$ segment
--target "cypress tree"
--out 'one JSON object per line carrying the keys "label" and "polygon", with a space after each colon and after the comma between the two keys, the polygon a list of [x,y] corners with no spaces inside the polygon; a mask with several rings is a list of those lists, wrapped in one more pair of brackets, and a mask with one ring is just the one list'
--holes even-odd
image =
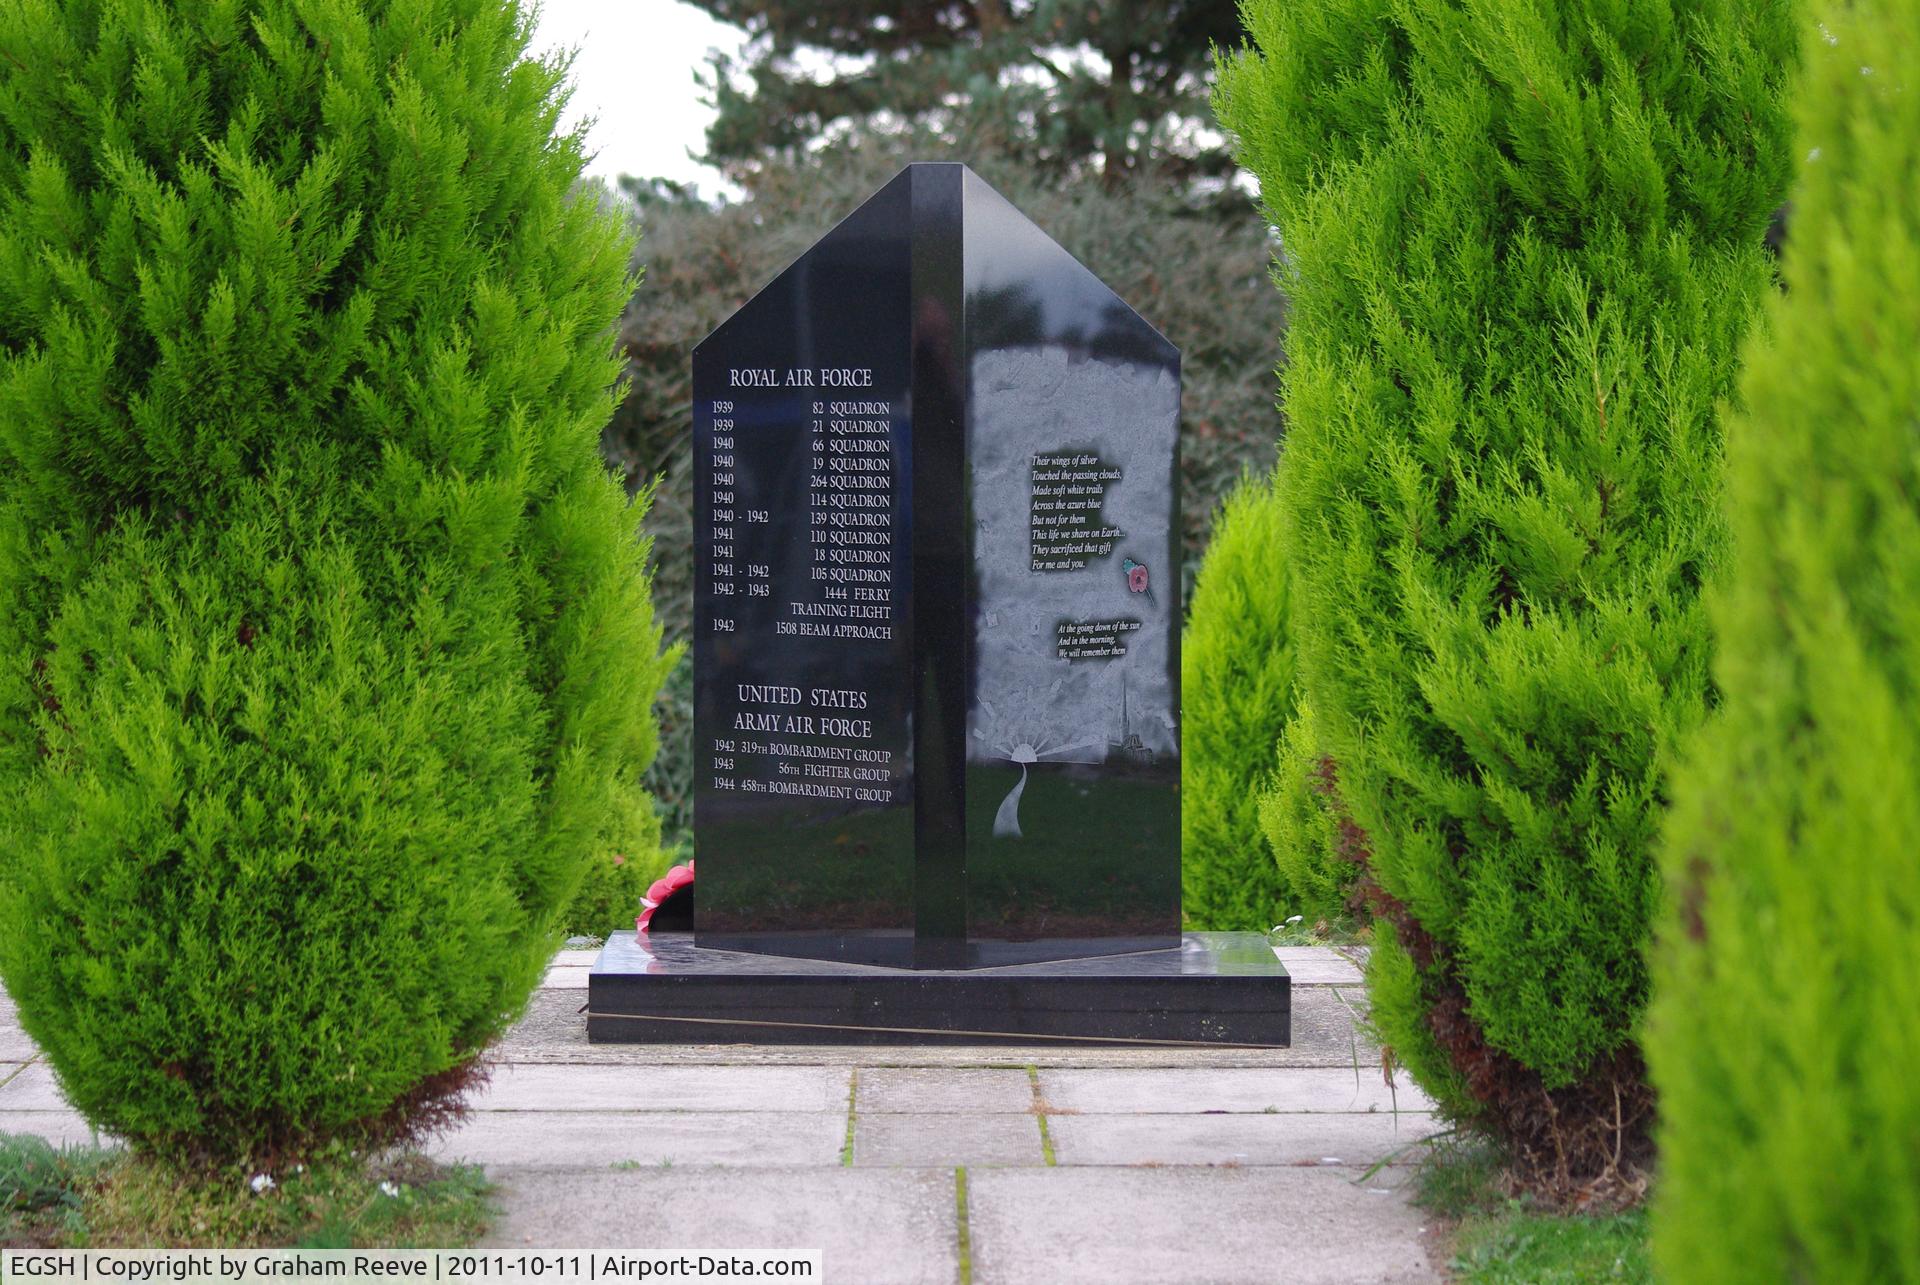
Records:
{"label": "cypress tree", "polygon": [[1920,11],[1907,0],[1828,5],[1807,39],[1795,158],[1802,163],[1783,260],[1788,292],[1774,302],[1769,340],[1752,344],[1742,385],[1747,410],[1728,425],[1733,568],[1712,597],[1723,705],[1679,770],[1663,854],[1672,891],[1657,963],[1647,1051],[1661,1097],[1662,1178],[1655,1199],[1655,1261],[1671,1281],[1920,1282],[1920,863],[1920,264]]}
{"label": "cypress tree", "polygon": [[623,222],[571,193],[583,167],[579,136],[557,133],[565,67],[526,58],[531,16],[517,0],[16,0],[0,11],[0,575],[0,974],[71,1101],[97,1125],[170,1158],[256,1162],[404,1136],[436,1122],[541,974],[562,912],[593,853],[650,851],[654,821],[637,779],[654,747],[648,704],[663,674],[634,508],[597,458],[596,439],[613,406],[612,326],[631,290]]}
{"label": "cypress tree", "polygon": [[1370,1010],[1383,1040],[1448,1111],[1504,1138],[1520,1178],[1557,1195],[1633,1190],[1652,1109],[1635,1036],[1649,989],[1643,956],[1660,893],[1653,848],[1671,748],[1709,706],[1707,625],[1699,589],[1723,548],[1717,401],[1731,391],[1738,342],[1771,278],[1762,236],[1785,183],[1787,126],[1780,99],[1795,42],[1783,0],[1576,0],[1545,6],[1494,0],[1252,0],[1243,8],[1256,48],[1223,66],[1216,100],[1288,249],[1282,272],[1292,307],[1283,401],[1291,424],[1282,486],[1305,695],[1337,773],[1340,812],[1362,831],[1378,924]]}
{"label": "cypress tree", "polygon": [[1339,809],[1336,765],[1321,749],[1317,721],[1310,705],[1297,705],[1280,736],[1272,770],[1259,782],[1253,801],[1256,822],[1292,899],[1288,911],[1310,917],[1330,917],[1349,910],[1365,913],[1365,898],[1356,897],[1354,885],[1363,861],[1363,837]]}
{"label": "cypress tree", "polygon": [[1264,931],[1297,910],[1295,894],[1262,838],[1257,811],[1258,791],[1273,767],[1275,747],[1293,712],[1295,669],[1289,621],[1286,560],[1279,536],[1280,513],[1270,480],[1247,481],[1225,501],[1196,582],[1192,608],[1182,640],[1182,703],[1186,738],[1182,756],[1182,906],[1186,923],[1199,929]]}

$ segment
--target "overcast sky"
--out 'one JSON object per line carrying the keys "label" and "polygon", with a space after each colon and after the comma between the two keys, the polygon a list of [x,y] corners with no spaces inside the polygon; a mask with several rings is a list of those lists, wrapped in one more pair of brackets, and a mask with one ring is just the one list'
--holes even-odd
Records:
{"label": "overcast sky", "polygon": [[534,49],[569,47],[579,50],[572,72],[576,87],[567,122],[590,116],[595,118],[588,148],[596,153],[587,171],[611,182],[623,173],[695,181],[710,195],[720,187],[717,173],[689,159],[688,149],[701,149],[712,112],[702,104],[693,78],[711,48],[739,49],[742,33],[677,0],[543,0]]}

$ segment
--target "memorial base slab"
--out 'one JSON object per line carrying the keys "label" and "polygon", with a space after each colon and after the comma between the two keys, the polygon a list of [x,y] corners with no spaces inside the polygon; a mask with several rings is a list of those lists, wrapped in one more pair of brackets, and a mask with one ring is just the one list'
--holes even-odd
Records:
{"label": "memorial base slab", "polygon": [[1286,1047],[1290,1040],[1290,977],[1261,934],[1192,932],[1175,948],[966,970],[912,970],[700,948],[686,933],[614,934],[589,972],[587,1025],[591,1043],[708,1043],[904,1045],[1058,1043]]}

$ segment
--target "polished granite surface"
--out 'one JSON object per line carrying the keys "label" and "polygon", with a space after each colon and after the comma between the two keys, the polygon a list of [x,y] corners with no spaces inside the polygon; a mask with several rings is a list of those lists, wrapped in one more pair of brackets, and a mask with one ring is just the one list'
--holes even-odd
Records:
{"label": "polished granite surface", "polygon": [[659,934],[642,939],[625,932],[610,938],[588,975],[588,1033],[595,1042],[821,1044],[1051,1043],[1061,1041],[1128,1044],[1284,1047],[1290,1039],[1291,995],[1289,974],[1260,934],[1188,933],[1176,948],[969,969],[916,970],[705,949],[684,934]]}
{"label": "polished granite surface", "polygon": [[[888,976],[982,978],[1009,973],[1020,976],[1160,978],[1183,977],[1252,977],[1286,979],[1287,972],[1261,934],[1189,932],[1177,948],[1148,948],[1129,953],[1068,958],[1049,958],[997,967],[945,970],[916,970],[799,958],[770,958],[753,952],[736,952],[699,947],[689,933],[653,933],[644,938],[629,931],[608,938],[589,976],[660,975],[725,977],[758,976],[884,977]],[[1070,941],[1046,943],[1051,952],[1071,947]]]}
{"label": "polished granite surface", "polygon": [[695,348],[692,360],[695,485],[695,832],[702,945],[722,950],[940,971],[1176,947],[1180,942],[1178,352],[1153,326],[969,169],[959,164],[912,164],[849,214]]}

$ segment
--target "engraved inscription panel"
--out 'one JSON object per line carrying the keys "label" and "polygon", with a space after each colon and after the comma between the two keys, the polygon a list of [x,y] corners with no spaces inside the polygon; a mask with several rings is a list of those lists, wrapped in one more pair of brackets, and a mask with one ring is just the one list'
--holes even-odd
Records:
{"label": "engraved inscription panel", "polygon": [[819,937],[804,953],[860,957],[859,939],[877,932],[901,937],[910,930],[912,752],[905,673],[911,657],[910,593],[908,268],[904,201],[885,191],[826,237],[697,349],[694,364],[698,567],[695,608],[696,804],[700,936],[719,945],[738,935]]}

